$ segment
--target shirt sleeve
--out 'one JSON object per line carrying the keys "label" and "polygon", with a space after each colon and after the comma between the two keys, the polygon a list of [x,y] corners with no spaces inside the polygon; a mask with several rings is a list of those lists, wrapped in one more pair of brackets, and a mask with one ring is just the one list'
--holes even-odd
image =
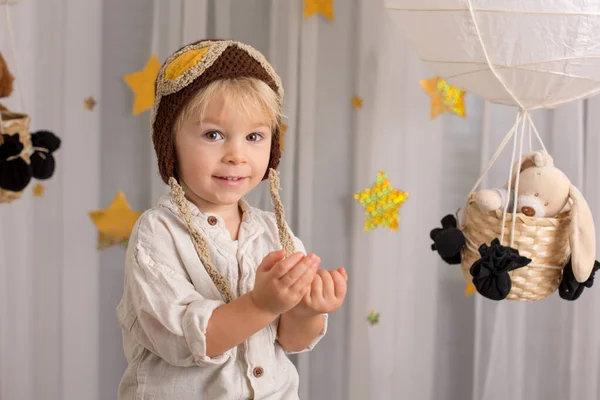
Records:
{"label": "shirt sleeve", "polygon": [[208,323],[215,309],[223,305],[224,301],[207,299],[197,292],[192,284],[185,275],[154,261],[151,257],[142,250],[138,250],[126,269],[126,291],[130,297],[131,311],[134,315],[134,322],[131,326],[131,333],[140,344],[172,365],[185,367],[222,364],[232,356],[232,349],[213,358],[206,356],[206,331]]}
{"label": "shirt sleeve", "polygon": [[302,353],[312,351],[314,348],[321,340],[325,335],[327,331],[328,323],[328,314],[323,314],[324,318],[324,325],[322,330],[316,338],[305,348],[299,351],[288,351],[284,349],[284,352],[289,355]]}

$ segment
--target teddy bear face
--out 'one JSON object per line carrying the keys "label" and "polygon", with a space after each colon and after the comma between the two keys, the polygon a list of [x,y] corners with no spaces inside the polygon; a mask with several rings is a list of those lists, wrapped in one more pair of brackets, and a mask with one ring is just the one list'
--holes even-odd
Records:
{"label": "teddy bear face", "polygon": [[563,210],[569,199],[570,182],[566,175],[554,167],[532,167],[522,171],[519,178],[519,191],[517,203],[517,211],[527,216],[539,218],[544,217],[553,217],[559,214]]}

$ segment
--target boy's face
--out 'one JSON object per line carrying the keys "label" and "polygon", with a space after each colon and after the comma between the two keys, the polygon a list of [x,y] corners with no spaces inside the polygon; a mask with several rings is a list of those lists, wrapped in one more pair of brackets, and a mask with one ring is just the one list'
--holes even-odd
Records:
{"label": "boy's face", "polygon": [[178,175],[189,199],[203,211],[219,211],[231,206],[237,206],[239,200],[260,183],[268,167],[272,133],[267,120],[259,110],[248,116],[242,112],[238,112],[226,103],[222,95],[217,94],[207,106],[201,122],[200,116],[195,114],[183,121],[175,136],[175,150],[177,155]]}

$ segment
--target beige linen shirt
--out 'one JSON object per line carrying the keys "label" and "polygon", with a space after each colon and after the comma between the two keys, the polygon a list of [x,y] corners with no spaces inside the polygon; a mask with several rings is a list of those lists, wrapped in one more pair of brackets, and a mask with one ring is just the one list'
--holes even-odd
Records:
{"label": "beige linen shirt", "polygon": [[[206,272],[197,255],[187,229],[170,195],[164,195],[157,204],[140,217],[131,235],[126,257],[124,294],[117,308],[117,315],[122,329],[124,350],[128,365],[118,389],[118,400],[175,400],[298,399],[299,378],[295,367],[276,340],[278,320],[273,322],[238,346],[216,357],[207,357],[205,336],[207,324],[214,310],[224,304],[221,295]],[[194,224],[207,241],[211,259],[215,268],[228,279],[235,294],[240,296],[253,288],[256,268],[268,253],[281,248],[274,214],[251,207],[243,199],[240,203],[243,214],[238,240],[233,242],[221,216],[211,213],[202,213],[193,204],[188,202]],[[327,315],[325,315],[325,327],[321,333],[305,351],[311,350],[327,331]],[[302,243],[294,236],[296,250],[306,252]]]}

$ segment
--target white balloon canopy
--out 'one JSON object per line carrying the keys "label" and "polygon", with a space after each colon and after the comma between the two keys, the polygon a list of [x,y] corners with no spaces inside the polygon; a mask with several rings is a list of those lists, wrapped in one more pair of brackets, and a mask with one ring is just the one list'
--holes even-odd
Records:
{"label": "white balloon canopy", "polygon": [[433,72],[443,78],[449,83],[494,103],[510,105],[529,110],[554,107],[571,101],[588,97],[600,92],[600,0],[386,0],[386,6],[392,18],[404,32],[421,60],[427,64]]}

